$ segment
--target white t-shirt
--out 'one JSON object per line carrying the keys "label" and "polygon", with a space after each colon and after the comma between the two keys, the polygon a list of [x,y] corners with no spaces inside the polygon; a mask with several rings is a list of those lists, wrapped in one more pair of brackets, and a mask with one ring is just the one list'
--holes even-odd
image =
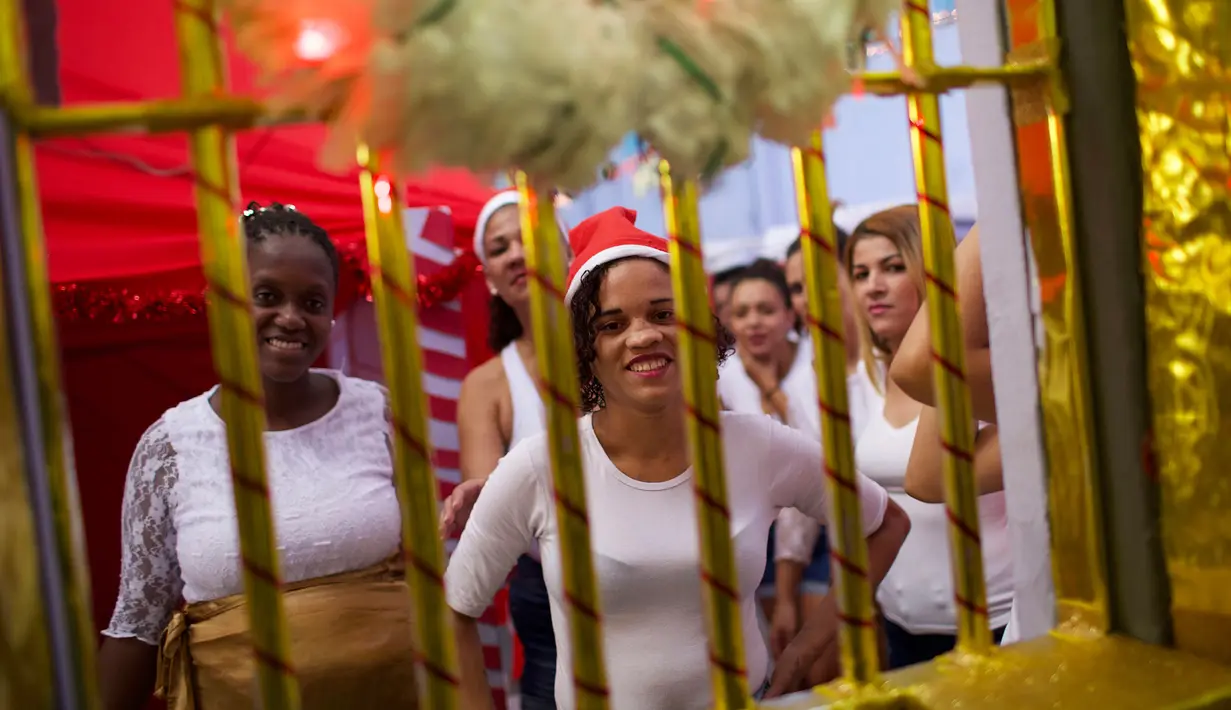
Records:
{"label": "white t-shirt", "polygon": [[[580,419],[579,430],[597,582],[601,595],[606,666],[613,710],[685,710],[711,707],[706,627],[699,570],[700,558],[691,467],[667,482],[649,483],[633,480],[614,467],[594,433],[590,416]],[[757,622],[755,592],[764,571],[768,528],[780,509],[791,505],[823,521],[828,499],[818,442],[764,416],[724,412],[721,419],[749,685],[756,689],[766,677],[769,659]],[[447,601],[454,610],[476,618],[483,613],[517,557],[539,540],[555,629],[568,629],[560,562],[560,548],[546,435],[539,435],[519,443],[498,465],[477,502],[446,572]],[[570,634],[557,632],[556,700],[560,709],[573,709]],[[888,497],[880,487],[862,477],[859,482],[866,532],[876,531],[882,520]]]}
{"label": "white t-shirt", "polygon": [[[886,488],[891,499],[904,509],[912,522],[911,529],[893,565],[877,591],[877,600],[886,618],[913,634],[956,634],[956,614],[945,505],[921,502],[904,492],[904,479],[918,423],[918,418],[897,429],[884,418],[882,400],[873,411],[857,442],[855,454],[857,470]],[[1012,561],[1008,534],[1004,493],[979,496],[980,527],[991,629],[1007,625],[1013,597]]]}
{"label": "white t-shirt", "polygon": [[[243,591],[242,569],[225,426],[209,402],[214,389],[171,408],[146,431],[137,446],[128,471],[122,507],[120,592],[105,636],[137,639],[155,645],[182,598],[189,603],[223,598]],[[396,554],[400,540],[401,516],[392,477],[385,392],[380,385],[332,371],[315,370],[336,380],[340,392],[335,406],[319,419],[292,430],[264,432],[264,441],[278,553],[284,582],[295,582],[368,567]]]}

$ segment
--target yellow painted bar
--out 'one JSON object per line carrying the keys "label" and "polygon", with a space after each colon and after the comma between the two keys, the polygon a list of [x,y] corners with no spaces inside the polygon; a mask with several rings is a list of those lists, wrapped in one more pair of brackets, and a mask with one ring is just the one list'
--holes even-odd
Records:
{"label": "yellow painted bar", "polygon": [[[1063,119],[1052,93],[1012,93],[1022,207],[1039,278],[1044,339],[1040,346],[1039,391],[1045,441],[1052,562],[1059,629],[1086,634],[1106,631],[1108,622],[1105,563],[1101,551],[1102,525],[1097,492],[1089,385],[1083,298],[1074,235]],[[1052,51],[1058,40],[1052,0],[1006,0],[1011,60]]]}
{"label": "yellow painted bar", "polygon": [[377,157],[362,145],[358,151],[366,236],[374,300],[379,328],[384,375],[389,394],[396,488],[402,513],[403,550],[406,557],[406,574],[415,616],[414,660],[421,673],[417,673],[420,707],[443,710],[459,707],[459,676],[456,650],[444,588],[445,554],[436,529],[438,486],[432,464],[426,399],[423,387],[423,358],[417,337],[418,326],[415,273],[404,230],[402,209],[392,181],[382,173]]}
{"label": "yellow painted bar", "polygon": [[[948,530],[952,555],[959,649],[969,652],[985,652],[992,644],[987,612],[986,588],[979,534],[978,502],[973,469],[974,424],[964,365],[965,343],[956,290],[955,237],[948,202],[938,98],[935,94],[912,93],[908,97],[911,140],[927,281],[927,305],[930,318],[934,381],[939,406]],[[902,8],[902,51],[905,64],[925,71],[934,66],[931,18],[925,1],[909,0]]]}
{"label": "yellow painted bar", "polygon": [[[308,117],[298,114],[273,114],[259,101],[251,97],[229,95],[188,97],[135,102],[86,104],[58,107],[37,106],[6,93],[2,99],[13,111],[17,120],[35,139],[98,133],[133,132],[158,133],[188,130],[217,124],[235,130],[254,127],[309,122]],[[1046,77],[1052,65],[1046,59],[1001,67],[939,67],[921,75],[930,91],[939,92],[965,88],[978,84],[994,83],[1016,85],[1037,81]],[[884,96],[903,95],[916,90],[896,72],[866,72],[857,76],[866,92]]]}
{"label": "yellow painted bar", "polygon": [[601,606],[593,566],[588,514],[577,421],[580,409],[578,375],[570,315],[563,298],[567,270],[553,200],[540,198],[526,174],[519,171],[516,175],[531,300],[532,324],[547,421],[548,437],[561,548],[562,577],[569,610],[569,633],[573,651],[572,670],[577,710],[604,710],[609,706],[601,628]]}
{"label": "yellow painted bar", "polygon": [[880,670],[874,592],[868,573],[868,550],[862,524],[849,414],[842,306],[838,285],[839,257],[825,170],[823,136],[819,130],[812,135],[809,146],[792,150],[808,308],[807,325],[815,355],[813,363],[816,381],[827,482],[834,494],[828,525],[836,600],[839,610],[842,667],[847,681],[862,685],[874,681]]}
{"label": "yellow painted bar", "polygon": [[[299,690],[292,667],[266,470],[263,440],[266,418],[246,267],[246,250],[238,216],[238,176],[233,138],[224,128],[202,127],[189,134],[203,267],[209,290],[207,310],[214,365],[219,377],[222,414],[226,427],[251,633],[261,707],[265,710],[295,710],[300,707]],[[184,94],[197,97],[226,90],[224,47],[217,31],[220,19],[215,0],[181,0],[174,7]]]}
{"label": "yellow painted bar", "polygon": [[678,328],[680,362],[684,387],[687,429],[694,477],[704,599],[708,620],[714,707],[720,710],[732,710],[749,706],[750,702],[740,611],[741,602],[731,532],[717,387],[717,326],[708,295],[708,280],[702,261],[697,182],[688,179],[674,180],[665,161],[659,163],[665,223],[670,242],[671,270]]}
{"label": "yellow painted bar", "polygon": [[0,578],[4,585],[0,600],[0,670],[0,708],[50,708],[54,706],[56,680],[51,657],[52,647],[47,621],[34,516],[30,498],[13,381],[3,291],[0,289]]}
{"label": "yellow painted bar", "polygon": [[234,130],[309,122],[303,114],[274,114],[261,102],[251,97],[231,95],[217,96],[210,95],[132,102],[108,102],[57,107],[45,106],[26,106],[18,109],[19,120],[28,127],[32,136],[39,139],[100,133],[160,133],[184,131],[215,125]]}
{"label": "yellow painted bar", "polygon": [[[31,138],[18,126],[13,126],[13,155],[23,247],[23,269],[37,371],[37,392],[42,454],[48,479],[55,538],[55,554],[64,588],[72,668],[67,670],[83,708],[97,708],[99,701],[94,651],[98,642],[91,612],[91,599],[68,418],[61,386],[60,353],[52,308],[36,168]],[[25,70],[27,58],[22,7],[18,0],[0,1],[0,84],[14,95],[28,100],[32,94]]]}

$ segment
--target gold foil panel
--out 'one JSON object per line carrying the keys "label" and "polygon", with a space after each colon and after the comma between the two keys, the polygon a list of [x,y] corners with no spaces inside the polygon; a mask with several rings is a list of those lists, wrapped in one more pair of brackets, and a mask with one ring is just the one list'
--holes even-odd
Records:
{"label": "gold foil panel", "polygon": [[1148,381],[1153,409],[1154,452],[1161,493],[1161,524],[1165,557],[1170,578],[1176,644],[1182,649],[1231,662],[1231,479],[1231,417],[1223,419],[1223,408],[1231,409],[1231,208],[1227,185],[1231,174],[1231,125],[1228,112],[1231,92],[1231,4],[1225,0],[1126,0],[1127,32],[1137,87],[1137,114],[1143,159],[1144,215],[1143,243],[1148,343]]}
{"label": "gold foil panel", "polygon": [[[1031,107],[1014,106],[1019,120],[1015,128],[1023,211],[1036,264],[1041,298],[1044,341],[1040,343],[1039,382],[1048,475],[1051,540],[1058,620],[1067,630],[1105,630],[1107,625],[1105,578],[1095,484],[1094,441],[1091,429],[1084,325],[1070,205],[1068,169],[1062,122],[1053,93],[1035,92],[1029,95],[1013,94],[1014,104],[1028,98]],[[1038,52],[1056,42],[1054,11],[1051,0],[1007,0],[1011,56]]]}

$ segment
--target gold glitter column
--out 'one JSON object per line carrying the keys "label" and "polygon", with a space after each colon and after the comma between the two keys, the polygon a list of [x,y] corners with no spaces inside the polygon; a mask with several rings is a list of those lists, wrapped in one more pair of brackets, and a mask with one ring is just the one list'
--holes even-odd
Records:
{"label": "gold glitter column", "polygon": [[1231,275],[1231,57],[1231,4],[1223,0],[1125,0],[1129,46],[1137,82],[1137,109],[1144,175],[1144,240],[1149,386],[1153,410],[1154,452],[1161,491],[1161,523],[1165,558],[1170,579],[1175,642],[1177,647],[1226,662],[1231,660],[1231,479]]}
{"label": "gold glitter column", "polygon": [[[1062,631],[1104,631],[1107,627],[1106,575],[1101,549],[1102,527],[1096,493],[1095,442],[1091,426],[1090,398],[1082,291],[1078,277],[1076,245],[1074,239],[1062,97],[1035,87],[1012,92],[1022,205],[1037,270],[1041,299],[1044,340],[1040,345],[1039,382],[1047,465],[1052,557],[1058,618]],[[1051,0],[1006,0],[1010,34],[1009,64],[1056,56],[1058,48],[1054,7]]]}

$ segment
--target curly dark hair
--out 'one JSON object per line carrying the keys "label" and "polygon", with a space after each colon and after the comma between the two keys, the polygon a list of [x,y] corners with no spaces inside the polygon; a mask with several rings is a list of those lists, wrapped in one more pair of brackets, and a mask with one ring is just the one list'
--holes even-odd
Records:
{"label": "curly dark hair", "polygon": [[498,353],[523,335],[524,327],[514,310],[498,295],[493,294],[489,302],[489,321],[488,344],[493,353]]}
{"label": "curly dark hair", "polygon": [[322,249],[332,267],[333,282],[336,289],[338,284],[340,267],[337,250],[324,229],[315,223],[305,214],[288,205],[273,202],[264,207],[254,201],[249,203],[242,214],[241,221],[247,242],[251,244],[263,241],[270,235],[294,235],[306,237]]}
{"label": "curly dark hair", "polygon": [[[595,345],[597,334],[595,320],[599,310],[599,292],[606,273],[615,265],[625,260],[645,257],[627,257],[602,264],[584,273],[570,306],[581,396],[581,409],[583,413],[593,412],[605,406],[605,398],[602,386],[595,376],[592,366],[597,356]],[[715,314],[714,319],[716,338],[717,361],[720,366],[733,352],[734,340],[731,334],[719,321]]]}

